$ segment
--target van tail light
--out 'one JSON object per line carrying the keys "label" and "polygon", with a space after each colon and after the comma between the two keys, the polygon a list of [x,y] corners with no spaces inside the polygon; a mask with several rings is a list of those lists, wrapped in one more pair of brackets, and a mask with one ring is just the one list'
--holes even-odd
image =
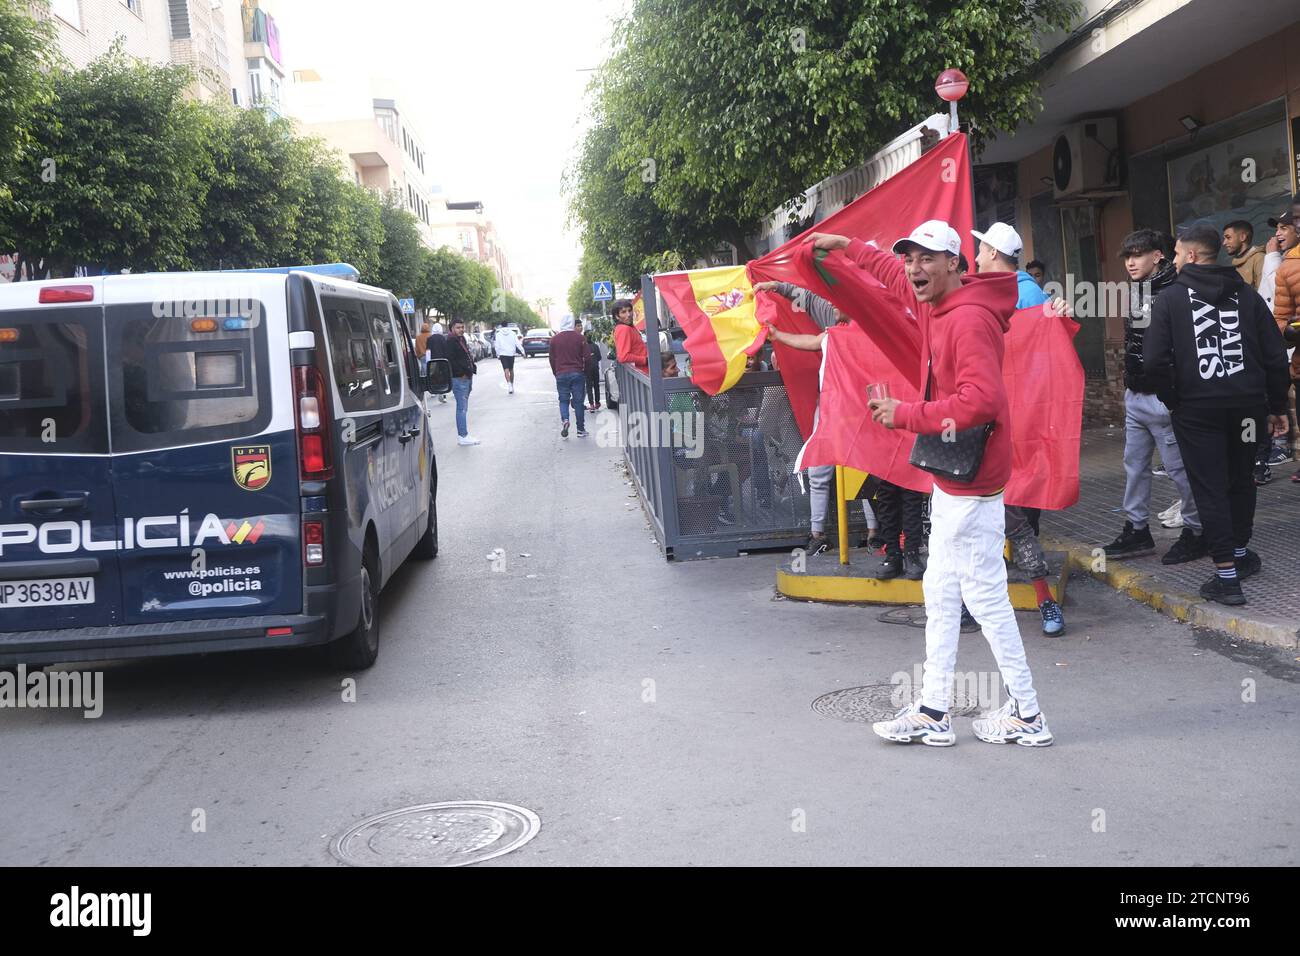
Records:
{"label": "van tail light", "polygon": [[75,302],[89,302],[94,300],[94,285],[65,285],[45,287],[40,290],[37,301],[42,304],[55,304]]}
{"label": "van tail light", "polygon": [[318,566],[323,565],[325,560],[324,545],[324,522],[320,520],[308,520],[303,522],[304,560],[307,566]]}
{"label": "van tail light", "polygon": [[315,366],[295,366],[293,370],[295,390],[297,401],[295,409],[298,441],[300,453],[300,471],[302,480],[325,480],[333,477],[333,470],[329,431],[329,416],[324,379]]}

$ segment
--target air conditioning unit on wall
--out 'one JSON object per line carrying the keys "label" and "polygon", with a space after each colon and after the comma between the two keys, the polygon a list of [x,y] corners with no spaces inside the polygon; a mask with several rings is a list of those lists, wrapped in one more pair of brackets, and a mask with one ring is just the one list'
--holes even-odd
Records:
{"label": "air conditioning unit on wall", "polygon": [[1097,194],[1114,194],[1120,186],[1120,154],[1117,119],[1112,116],[1079,121],[1059,133],[1054,141],[1052,157],[1053,165],[1054,197],[1058,200]]}

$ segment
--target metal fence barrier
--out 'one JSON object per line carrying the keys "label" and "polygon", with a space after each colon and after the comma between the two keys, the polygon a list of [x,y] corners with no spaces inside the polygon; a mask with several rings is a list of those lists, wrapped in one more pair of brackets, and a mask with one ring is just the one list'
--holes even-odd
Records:
{"label": "metal fence barrier", "polygon": [[[668,560],[728,556],[759,549],[791,549],[805,544],[811,528],[809,496],[792,466],[803,442],[778,372],[747,372],[731,390],[710,397],[685,378],[664,378],[661,369],[655,290],[643,280],[649,376],[626,364],[616,367],[619,395],[619,420],[625,457],[636,487]],[[850,535],[866,535],[860,507],[850,508]],[[835,533],[834,493],[827,515],[827,532]]]}

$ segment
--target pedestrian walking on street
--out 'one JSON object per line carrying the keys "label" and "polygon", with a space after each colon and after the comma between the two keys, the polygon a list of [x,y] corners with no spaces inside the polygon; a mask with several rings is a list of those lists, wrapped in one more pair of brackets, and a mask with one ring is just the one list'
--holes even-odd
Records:
{"label": "pedestrian walking on street", "polygon": [[930,555],[922,583],[926,608],[926,656],[921,699],[902,709],[894,719],[873,724],[874,733],[888,740],[948,747],[956,742],[950,712],[964,601],[989,643],[1010,699],[1001,707],[974,720],[973,731],[982,742],[1048,746],[1054,739],[1040,708],[1008,590],[1004,559],[1005,519],[1002,491],[1011,473],[1011,436],[1008,400],[1002,373],[1004,340],[1018,296],[1017,278],[1008,272],[959,277],[960,236],[948,223],[931,219],[894,244],[893,255],[841,236],[815,234],[810,238],[818,249],[839,249],[888,288],[912,288],[921,332],[921,378],[926,384],[921,401],[903,403],[893,398],[869,400],[872,418],[882,425],[914,431],[918,442],[956,427],[953,462],[971,471],[969,481],[960,482],[936,473],[931,501]]}
{"label": "pedestrian walking on street", "polygon": [[578,319],[575,323],[575,330],[583,335],[587,345],[584,368],[587,406],[587,410],[593,412],[597,411],[601,408],[600,393],[600,366],[602,357],[601,348],[590,331],[585,330],[582,321]]}
{"label": "pedestrian walking on street", "polygon": [[1153,453],[1158,449],[1165,474],[1173,481],[1180,495],[1182,528],[1181,535],[1161,560],[1167,566],[1204,558],[1206,551],[1199,515],[1168,409],[1156,395],[1156,384],[1144,369],[1143,350],[1154,302],[1172,286],[1178,273],[1173,263],[1173,236],[1150,229],[1139,229],[1126,236],[1119,249],[1132,285],[1125,326],[1124,382],[1126,387],[1124,461],[1126,477],[1123,505],[1126,521],[1119,535],[1103,549],[1106,557],[1119,560],[1153,554],[1157,547],[1149,528]]}
{"label": "pedestrian walking on street", "polygon": [[452,389],[456,404],[456,425],[459,445],[469,446],[480,444],[480,440],[469,434],[467,419],[469,397],[472,391],[473,378],[476,373],[476,364],[473,360],[469,345],[465,337],[465,323],[457,319],[451,323],[451,335],[447,341],[447,356],[450,361],[452,378]]}
{"label": "pedestrian walking on street", "polygon": [[556,380],[561,419],[561,437],[567,439],[570,427],[569,410],[571,406],[576,417],[577,437],[587,438],[583,401],[586,377],[585,371],[587,344],[582,335],[575,330],[575,320],[567,316],[561,323],[561,331],[551,339],[548,358]]}
{"label": "pedestrian walking on street", "polygon": [[[1300,217],[1300,197],[1293,197],[1291,209],[1281,218],[1288,220],[1289,228],[1279,231],[1290,247],[1282,257],[1276,268],[1273,290],[1272,310],[1279,328],[1288,344],[1293,346],[1300,341],[1300,244],[1297,240],[1296,224]],[[1300,441],[1300,433],[1296,425],[1296,395],[1293,387],[1289,399],[1289,428],[1286,436],[1274,439],[1267,464],[1273,466],[1289,463],[1294,457],[1291,442]],[[1300,382],[1300,351],[1291,357],[1291,379]],[[1291,475],[1292,482],[1300,482],[1300,470]]]}
{"label": "pedestrian walking on street", "polygon": [[516,356],[524,354],[518,333],[503,321],[498,327],[494,336],[494,348],[502,367],[509,394],[514,394],[514,364]]}
{"label": "pedestrian walking on street", "polygon": [[1285,434],[1289,376],[1282,334],[1260,295],[1244,283],[1234,267],[1216,265],[1222,234],[1210,225],[1194,225],[1183,231],[1176,244],[1175,265],[1179,272],[1174,284],[1155,301],[1143,346],[1143,366],[1160,399],[1169,409],[1216,574],[1199,589],[1203,597],[1228,605],[1246,604],[1240,581],[1261,570],[1260,556],[1248,549],[1253,527],[1257,491],[1251,474],[1261,437]]}
{"label": "pedestrian walking on street", "polygon": [[[423,355],[426,369],[434,359],[449,359],[447,337],[444,333],[441,323],[436,322],[431,325],[429,334],[425,339]],[[441,392],[438,396],[439,402],[444,405],[447,401],[447,395]]]}

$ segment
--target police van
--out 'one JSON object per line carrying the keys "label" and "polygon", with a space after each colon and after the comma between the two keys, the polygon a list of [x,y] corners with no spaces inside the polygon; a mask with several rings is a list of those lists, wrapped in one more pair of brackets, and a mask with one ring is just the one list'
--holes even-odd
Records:
{"label": "police van", "polygon": [[450,391],[450,370],[442,359],[422,377],[398,302],[390,293],[313,269],[129,275],[0,284],[0,667],[329,644],[330,657],[342,668],[367,668],[378,654],[380,590],[407,557],[434,558],[438,551],[437,466],[425,411],[424,394]]}

